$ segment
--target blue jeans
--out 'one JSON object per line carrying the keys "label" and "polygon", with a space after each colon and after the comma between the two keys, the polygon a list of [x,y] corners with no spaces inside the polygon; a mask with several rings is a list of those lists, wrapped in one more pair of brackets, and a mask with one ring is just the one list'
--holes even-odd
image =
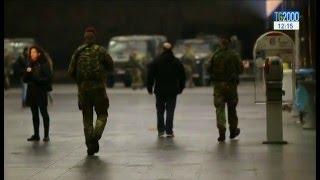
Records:
{"label": "blue jeans", "polygon": [[[157,124],[158,132],[162,133],[162,132],[166,131],[167,134],[172,134],[173,132],[173,125],[174,113],[176,105],[176,96],[170,97],[162,97],[156,96],[156,100],[157,116]],[[166,122],[164,125],[164,114],[166,111]]]}
{"label": "blue jeans", "polygon": [[24,83],[21,79],[21,89],[22,91],[21,95],[22,103],[24,104],[26,100],[27,87],[27,83]]}

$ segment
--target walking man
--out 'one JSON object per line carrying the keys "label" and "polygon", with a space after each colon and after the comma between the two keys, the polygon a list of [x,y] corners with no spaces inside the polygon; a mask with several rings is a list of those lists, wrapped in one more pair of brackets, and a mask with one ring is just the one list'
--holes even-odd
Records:
{"label": "walking man", "polygon": [[[173,54],[172,49],[172,45],[166,42],[163,46],[163,52],[150,63],[148,67],[147,84],[147,89],[149,94],[155,93],[156,97],[157,121],[158,137],[164,137],[165,131],[168,137],[174,137],[173,126],[174,113],[176,104],[177,95],[182,93],[182,92],[185,87],[185,80],[186,80],[184,68],[180,61]],[[164,124],[164,114],[166,110],[166,121]]]}
{"label": "walking man", "polygon": [[219,131],[219,136],[218,141],[220,142],[225,141],[226,124],[225,109],[225,104],[227,104],[228,115],[228,119],[230,134],[230,139],[234,138],[240,134],[240,130],[238,127],[238,119],[236,109],[238,103],[238,99],[237,88],[239,81],[239,76],[243,71],[243,67],[239,56],[236,52],[229,49],[229,44],[230,42],[228,38],[224,36],[220,36],[220,46],[214,53],[210,62],[208,71],[214,84],[214,104],[216,111],[217,127]]}
{"label": "walking man", "polygon": [[[113,71],[113,60],[107,52],[106,49],[101,46],[96,44],[96,32],[93,26],[85,29],[84,40],[84,44],[79,47],[72,56],[68,71],[69,75],[76,81],[78,88],[78,105],[80,110],[82,110],[84,128],[85,140],[87,148],[87,154],[92,155],[99,151],[99,144],[98,142],[102,136],[107,120],[108,114],[109,100],[106,91],[105,85],[107,72]],[[95,127],[93,125],[93,107],[97,115]]]}

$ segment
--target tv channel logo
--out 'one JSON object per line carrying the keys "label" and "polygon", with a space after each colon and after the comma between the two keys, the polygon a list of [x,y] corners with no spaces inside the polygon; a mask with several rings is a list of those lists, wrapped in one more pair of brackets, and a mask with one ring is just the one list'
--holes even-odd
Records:
{"label": "tv channel logo", "polygon": [[273,19],[274,23],[273,28],[275,30],[299,30],[299,25],[300,15],[299,11],[275,11],[273,14]]}

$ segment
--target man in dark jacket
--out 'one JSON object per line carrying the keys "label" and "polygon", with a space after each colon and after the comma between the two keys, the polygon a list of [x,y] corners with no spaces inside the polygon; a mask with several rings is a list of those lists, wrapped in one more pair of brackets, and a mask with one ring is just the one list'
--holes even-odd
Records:
{"label": "man in dark jacket", "polygon": [[28,60],[28,47],[26,47],[23,49],[23,53],[19,56],[14,64],[14,69],[16,77],[19,77],[17,78],[21,79],[21,84],[22,92],[21,96],[22,100],[22,107],[26,107],[26,99],[27,83],[24,83],[22,80],[23,75],[24,71],[27,67],[29,63]]}
{"label": "man in dark jacket", "polygon": [[[163,53],[157,57],[149,64],[148,68],[147,89],[150,94],[155,93],[156,97],[157,119],[158,136],[163,138],[165,130],[168,137],[174,137],[173,128],[173,121],[177,95],[182,93],[182,92],[185,87],[185,80],[186,80],[184,67],[180,61],[174,56],[172,51],[172,47],[170,43],[164,43],[163,48]],[[164,125],[164,113],[166,110],[166,122]]]}

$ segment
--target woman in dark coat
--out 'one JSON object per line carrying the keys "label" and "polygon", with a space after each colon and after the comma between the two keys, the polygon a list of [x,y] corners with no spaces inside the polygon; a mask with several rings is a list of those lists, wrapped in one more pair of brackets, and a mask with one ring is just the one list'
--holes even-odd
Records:
{"label": "woman in dark coat", "polygon": [[31,108],[32,116],[33,121],[34,133],[27,141],[40,141],[39,130],[39,109],[43,119],[44,129],[44,136],[43,141],[49,141],[49,115],[47,110],[48,100],[48,92],[52,90],[51,84],[52,72],[51,63],[45,54],[45,51],[37,45],[33,45],[29,49],[28,57],[29,63],[24,73],[23,78],[24,82],[28,83],[27,90],[26,101],[26,105]]}

